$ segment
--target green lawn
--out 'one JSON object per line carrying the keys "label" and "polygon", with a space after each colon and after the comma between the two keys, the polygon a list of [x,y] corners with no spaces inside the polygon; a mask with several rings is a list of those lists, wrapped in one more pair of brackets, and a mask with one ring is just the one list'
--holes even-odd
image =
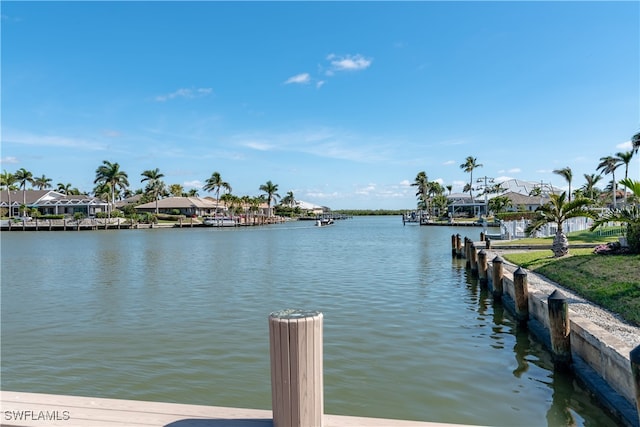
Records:
{"label": "green lawn", "polygon": [[[583,231],[568,233],[567,236],[570,246],[572,243],[577,244],[594,244],[595,247],[597,244],[618,241],[618,235],[611,235],[607,236],[608,232],[615,231],[620,228],[614,229],[604,229],[600,231],[596,231],[592,232],[588,231]],[[553,235],[552,237],[540,238],[526,238],[509,241],[505,241],[495,240],[491,242],[492,246],[497,247],[501,245],[521,244],[524,245],[551,245],[553,241]]]}
{"label": "green lawn", "polygon": [[[560,258],[554,258],[550,250],[536,250],[519,253],[505,254],[504,258],[517,265],[545,276],[591,301],[619,315],[631,323],[640,326],[640,255],[597,255],[593,253],[593,249],[570,249],[570,255]],[[570,243],[578,241],[570,238]],[[601,243],[601,239],[593,243]],[[534,239],[538,241],[543,239]]]}

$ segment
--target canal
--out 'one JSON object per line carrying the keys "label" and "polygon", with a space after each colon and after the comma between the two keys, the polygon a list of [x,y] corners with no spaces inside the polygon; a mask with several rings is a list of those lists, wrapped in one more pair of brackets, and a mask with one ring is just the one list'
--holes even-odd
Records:
{"label": "canal", "polygon": [[2,389],[8,390],[269,409],[271,404],[268,325],[268,313],[285,308],[318,310],[324,313],[324,389],[326,413],[494,426],[616,426],[616,422],[572,375],[554,372],[551,355],[469,276],[462,261],[451,258],[451,234],[475,237],[482,229],[470,228],[404,226],[399,217],[357,217],[320,228],[306,221],[239,229],[210,228],[60,232],[3,232],[1,236]]}

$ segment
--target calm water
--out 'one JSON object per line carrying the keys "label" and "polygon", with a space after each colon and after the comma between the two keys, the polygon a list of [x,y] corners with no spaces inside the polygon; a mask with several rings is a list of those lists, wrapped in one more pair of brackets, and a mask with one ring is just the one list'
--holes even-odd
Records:
{"label": "calm water", "polygon": [[2,323],[2,389],[11,390],[269,409],[271,404],[268,329],[268,313],[289,307],[318,310],[324,313],[325,413],[489,425],[612,426],[616,424],[571,377],[554,373],[550,355],[466,275],[464,264],[450,257],[450,234],[458,233],[475,238],[481,229],[403,226],[400,217],[366,217],[337,222],[333,227],[317,228],[310,221],[245,229],[183,229],[64,232],[6,232],[1,235]]}

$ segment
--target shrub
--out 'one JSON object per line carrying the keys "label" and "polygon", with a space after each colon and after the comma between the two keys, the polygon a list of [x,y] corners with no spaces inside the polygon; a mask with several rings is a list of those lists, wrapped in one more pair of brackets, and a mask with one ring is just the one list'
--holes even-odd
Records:
{"label": "shrub", "polygon": [[636,254],[640,254],[640,223],[629,223],[627,227],[627,231],[626,235],[630,253]]}

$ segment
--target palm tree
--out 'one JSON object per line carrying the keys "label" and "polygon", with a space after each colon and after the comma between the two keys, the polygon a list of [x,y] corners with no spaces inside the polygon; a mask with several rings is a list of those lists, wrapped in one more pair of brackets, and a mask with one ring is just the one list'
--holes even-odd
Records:
{"label": "palm tree", "polygon": [[52,188],[50,184],[52,180],[44,175],[40,176],[42,177],[34,178],[33,186],[41,190],[48,188]]}
{"label": "palm tree", "polygon": [[569,185],[568,192],[568,201],[571,201],[571,196],[572,172],[571,168],[567,166],[567,167],[560,169],[553,170],[553,173],[561,176],[567,181]]}
{"label": "palm tree", "polygon": [[584,177],[586,181],[582,188],[584,192],[589,194],[589,198],[593,200],[594,200],[594,194],[595,186],[602,178],[603,177],[599,174],[584,174]]}
{"label": "palm tree", "polygon": [[184,189],[182,185],[180,184],[171,184],[169,187],[169,192],[172,196],[177,197],[178,197],[182,196]]}
{"label": "palm tree", "polygon": [[470,183],[468,187],[468,191],[470,195],[472,203],[474,202],[473,195],[472,190],[473,192],[473,170],[484,165],[477,163],[477,159],[472,156],[468,156],[463,164],[460,165],[460,168],[464,170],[465,173],[470,173]]}
{"label": "palm tree", "polygon": [[[616,153],[616,158],[620,160],[620,163],[625,165],[625,174],[624,178],[627,179],[628,177],[628,170],[630,162],[634,155],[634,151],[629,151],[627,152],[620,152]],[[627,189],[625,186],[624,199],[624,203],[626,206],[627,200]]]}
{"label": "palm tree", "polygon": [[586,207],[590,204],[590,200],[585,198],[579,198],[572,201],[565,201],[566,197],[566,191],[559,195],[555,194],[550,194],[550,201],[536,209],[537,216],[533,219],[532,223],[528,225],[526,231],[529,235],[549,223],[555,223],[557,227],[556,234],[553,241],[552,248],[555,257],[560,257],[566,255],[569,249],[569,244],[566,236],[563,231],[563,223],[568,219],[576,217],[582,217],[595,218],[595,214]]}
{"label": "palm tree", "polygon": [[295,199],[294,194],[292,191],[288,191],[290,192],[287,192],[286,196],[281,199],[281,203],[290,207],[291,208],[293,208],[295,204],[296,200]]}
{"label": "palm tree", "polygon": [[8,197],[8,217],[12,216],[11,192],[13,185],[16,181],[15,175],[8,172],[5,169],[1,175],[0,173],[0,187],[7,189]]}
{"label": "palm tree", "polygon": [[58,183],[56,189],[57,192],[67,195],[72,193],[70,193],[72,190],[72,184],[70,183],[65,184],[61,183]]}
{"label": "palm tree", "polygon": [[621,209],[610,209],[601,216],[595,220],[590,229],[592,231],[611,222],[622,222],[627,224],[626,235],[631,253],[640,253],[640,201],[640,181],[634,181],[628,178],[619,181],[632,192],[635,203],[630,206],[626,205]]}
{"label": "palm tree", "polygon": [[26,209],[26,184],[29,183],[33,186],[34,181],[32,173],[24,168],[20,168],[14,175],[15,181],[19,183],[19,187],[21,187],[23,192],[23,205]]}
{"label": "palm tree", "polygon": [[148,183],[146,190],[147,193],[152,195],[154,199],[155,203],[155,214],[158,215],[158,201],[159,195],[164,189],[164,184],[160,179],[165,176],[157,168],[153,170],[146,170],[140,174],[143,176],[140,183],[147,181]]}
{"label": "palm tree", "polygon": [[278,189],[278,185],[273,183],[269,180],[264,184],[259,187],[259,190],[266,193],[269,213],[269,217],[273,216],[272,215],[271,206],[271,201],[276,198],[280,198],[280,194],[277,194]]}
{"label": "palm tree", "polygon": [[196,188],[192,188],[187,192],[182,194],[185,195],[187,196],[185,197],[198,197],[199,195],[198,191]]}
{"label": "palm tree", "polygon": [[99,184],[103,187],[107,185],[109,186],[110,194],[110,202],[108,216],[110,220],[111,211],[115,205],[115,199],[116,189],[122,190],[129,186],[128,177],[127,173],[120,170],[120,167],[118,163],[112,163],[106,160],[104,160],[102,165],[96,169],[96,177],[93,184]]}
{"label": "palm tree", "polygon": [[429,182],[427,177],[426,172],[422,171],[417,174],[415,179],[411,186],[417,187],[416,194],[415,194],[418,199],[418,207],[422,209],[427,209],[427,204],[429,188]]}
{"label": "palm tree", "polygon": [[217,214],[219,200],[220,196],[220,189],[223,188],[230,192],[232,191],[231,186],[226,182],[222,180],[220,173],[216,171],[205,181],[205,185],[202,188],[206,191],[216,191],[216,212]]}
{"label": "palm tree", "polygon": [[449,195],[451,195],[452,189],[453,189],[453,185],[449,184],[450,185],[446,185],[445,187],[447,190]]}
{"label": "palm tree", "polygon": [[612,156],[606,156],[600,158],[600,162],[596,170],[602,170],[606,174],[612,173],[613,183],[613,208],[616,209],[616,204],[617,194],[615,176],[615,170],[620,166],[621,162],[619,158]]}
{"label": "palm tree", "polygon": [[512,201],[508,196],[500,195],[502,196],[497,196],[493,198],[488,201],[488,206],[491,211],[496,215],[502,212],[507,208],[512,206]]}

